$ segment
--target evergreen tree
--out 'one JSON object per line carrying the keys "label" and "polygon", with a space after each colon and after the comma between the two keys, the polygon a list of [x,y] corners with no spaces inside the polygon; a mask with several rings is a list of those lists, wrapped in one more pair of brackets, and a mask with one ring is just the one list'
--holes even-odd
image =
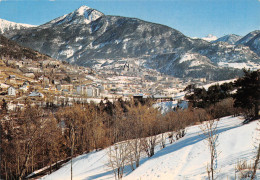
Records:
{"label": "evergreen tree", "polygon": [[2,112],[5,113],[7,112],[7,103],[5,99],[2,99],[2,105],[1,109],[2,107]]}
{"label": "evergreen tree", "polygon": [[241,107],[246,109],[249,110],[253,109],[254,113],[254,118],[256,118],[259,116],[259,112],[260,92],[260,70],[255,71],[251,72],[250,70],[244,70],[244,77],[240,78],[235,82],[235,86],[237,87],[237,92],[234,96],[235,100],[235,107]]}
{"label": "evergreen tree", "polygon": [[210,104],[215,104],[221,100],[222,99],[224,99],[224,96],[220,87],[219,84],[214,85],[209,87],[207,92],[208,96],[208,100]]}

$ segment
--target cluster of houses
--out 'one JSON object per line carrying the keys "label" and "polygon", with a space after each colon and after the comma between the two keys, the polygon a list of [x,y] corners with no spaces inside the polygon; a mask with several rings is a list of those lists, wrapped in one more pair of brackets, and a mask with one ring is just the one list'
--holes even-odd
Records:
{"label": "cluster of houses", "polygon": [[[57,103],[61,101],[86,101],[87,98],[98,99],[100,100],[106,97],[110,99],[115,99],[122,97],[125,99],[133,98],[134,95],[138,94],[142,94],[150,96],[157,95],[161,97],[174,98],[175,95],[186,87],[191,81],[184,81],[181,79],[163,75],[156,71],[155,70],[143,69],[134,64],[122,62],[120,66],[112,66],[110,70],[104,69],[95,70],[88,68],[70,65],[66,63],[54,60],[44,60],[40,61],[24,60],[19,61],[9,60],[4,63],[9,67],[12,67],[20,73],[9,74],[9,76],[4,78],[0,76],[0,98],[9,98],[10,100],[30,98],[34,100],[41,100],[41,103],[50,101],[50,99],[54,99]],[[196,79],[197,83],[205,83],[206,79]],[[193,78],[191,82],[195,82]]]}
{"label": "cluster of houses", "polygon": [[16,97],[22,94],[26,94],[27,93],[29,98],[30,97],[39,97],[43,98],[45,96],[41,93],[36,91],[32,91],[28,93],[30,84],[28,81],[25,81],[20,87],[19,85],[16,89],[14,86],[6,84],[7,83],[0,83],[0,91],[2,92],[1,95],[5,95],[11,97]]}

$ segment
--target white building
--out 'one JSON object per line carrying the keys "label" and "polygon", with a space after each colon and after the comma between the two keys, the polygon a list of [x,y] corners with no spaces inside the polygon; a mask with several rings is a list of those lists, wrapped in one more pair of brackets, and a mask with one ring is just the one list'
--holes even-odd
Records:
{"label": "white building", "polygon": [[8,96],[16,96],[16,89],[15,88],[11,86],[11,87],[8,88]]}
{"label": "white building", "polygon": [[44,95],[41,93],[36,91],[32,91],[29,95],[29,97],[42,97],[43,99]]}

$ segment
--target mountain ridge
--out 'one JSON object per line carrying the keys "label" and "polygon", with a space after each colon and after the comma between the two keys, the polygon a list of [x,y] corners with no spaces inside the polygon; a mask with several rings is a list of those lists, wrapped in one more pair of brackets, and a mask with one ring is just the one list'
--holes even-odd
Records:
{"label": "mountain ridge", "polygon": [[[149,22],[136,18],[130,18],[126,17],[105,15],[102,13],[86,6],[83,6],[68,14],[57,18],[42,25],[29,29],[19,31],[9,37],[24,46],[29,47],[59,60],[64,60],[77,65],[92,67],[96,66],[101,67],[104,59],[111,59],[116,63],[117,60],[126,58],[137,58],[144,61],[143,66],[147,68],[152,68],[157,70],[162,73],[173,75],[177,74],[182,77],[188,74],[200,74],[199,77],[203,77],[203,73],[198,73],[198,71],[202,71],[206,68],[213,67],[216,69],[229,68],[237,68],[242,69],[243,63],[247,63],[249,67],[254,67],[254,63],[259,64],[259,57],[256,50],[253,51],[254,48],[248,48],[247,44],[230,45],[224,42],[217,42],[213,43],[200,39],[193,39],[184,35],[179,31],[168,26]],[[189,63],[187,62],[183,64],[178,61],[184,53],[196,54],[197,59]],[[93,11],[97,11],[99,15],[89,21],[84,15],[90,9],[90,15]],[[208,66],[198,66],[194,69],[196,63],[203,64]],[[232,65],[236,62],[236,66]],[[166,63],[169,66],[165,67]]]}
{"label": "mountain ridge", "polygon": [[13,33],[9,34],[8,32],[16,32],[16,31],[30,28],[37,27],[34,25],[19,23],[17,23],[2,19],[0,19],[0,34],[4,34],[5,33],[7,35],[11,36],[12,34]]}
{"label": "mountain ridge", "polygon": [[223,42],[227,42],[228,44],[232,44],[233,45],[243,37],[235,34],[229,34],[224,36],[223,36],[214,41],[213,42],[213,43],[220,42],[220,41]]}

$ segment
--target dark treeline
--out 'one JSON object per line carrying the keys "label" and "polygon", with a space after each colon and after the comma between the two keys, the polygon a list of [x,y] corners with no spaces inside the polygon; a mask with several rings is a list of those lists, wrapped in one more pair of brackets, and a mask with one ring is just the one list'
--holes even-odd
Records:
{"label": "dark treeline", "polygon": [[[234,110],[238,111],[236,113],[242,113],[247,118],[251,118],[255,119],[259,117],[260,87],[260,71],[252,71],[244,69],[244,76],[238,79],[234,82],[225,83],[220,85],[218,84],[210,86],[207,90],[204,88],[199,88],[193,84],[186,87],[185,90],[189,92],[184,96],[187,98],[194,108],[202,108],[212,112],[214,118],[218,118],[235,113]],[[221,113],[218,111],[222,111]]]}
{"label": "dark treeline", "polygon": [[224,99],[232,97],[232,96],[231,92],[235,90],[235,84],[232,82],[228,83],[225,83],[220,85],[218,84],[210,86],[207,91],[205,88],[199,88],[194,84],[192,84],[186,87],[185,90],[189,92],[186,95],[186,99],[187,99],[192,103],[193,107],[206,108],[219,102]]}

